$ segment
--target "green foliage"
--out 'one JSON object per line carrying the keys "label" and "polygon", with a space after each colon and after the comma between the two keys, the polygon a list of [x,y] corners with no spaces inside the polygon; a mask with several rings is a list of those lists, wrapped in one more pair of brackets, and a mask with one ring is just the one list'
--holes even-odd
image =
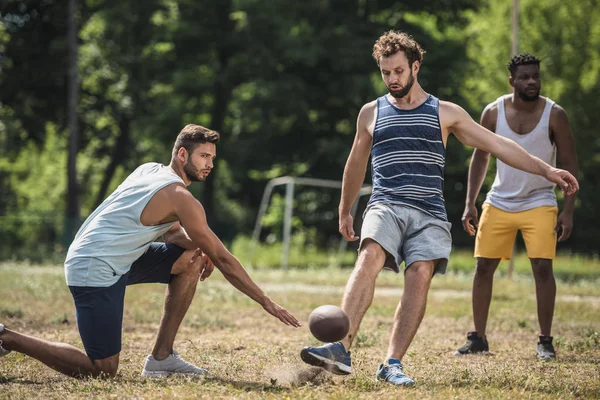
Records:
{"label": "green foliage", "polygon": [[[153,161],[168,163],[174,137],[183,125],[194,121],[222,132],[215,172],[208,182],[190,187],[206,207],[212,229],[227,242],[251,229],[266,181],[286,174],[339,180],[351,145],[359,107],[386,92],[371,56],[372,44],[383,31],[393,28],[409,31],[427,51],[419,78],[425,89],[443,99],[461,103],[476,119],[485,105],[508,90],[505,65],[510,55],[510,1],[451,0],[420,1],[360,0],[348,2],[314,0],[258,2],[254,0],[149,0],[142,4],[132,0],[78,1],[80,96],[78,111],[81,129],[78,162],[82,215],[88,215],[139,163]],[[61,252],[66,185],[66,14],[65,0],[9,1],[0,14],[0,213],[2,220],[0,258]],[[596,253],[600,213],[595,207],[594,191],[600,183],[593,172],[600,167],[600,142],[594,130],[600,122],[593,108],[600,93],[600,14],[595,1],[581,0],[570,2],[521,0],[521,50],[534,52],[543,58],[544,92],[566,108],[577,139],[582,180],[573,238],[564,248]],[[333,249],[338,238],[336,218],[339,193],[305,190],[297,191],[293,227],[303,249]],[[470,150],[453,139],[448,142],[445,195],[456,247],[473,246],[460,227]],[[269,209],[264,238],[281,238],[283,202],[276,195]]]}
{"label": "green foliage", "polygon": [[[311,232],[304,232],[300,231],[292,236],[289,255],[289,265],[294,268],[302,269],[342,265],[353,265],[356,257],[356,252],[350,250],[342,254],[342,258],[338,258],[337,246],[331,246],[325,249],[321,246],[318,246],[310,241]],[[251,265],[256,268],[278,268],[282,265],[283,250],[281,242],[261,243],[253,244],[250,238],[239,235],[233,242],[231,249],[232,253],[245,265]]]}
{"label": "green foliage", "polygon": [[[600,212],[597,207],[596,193],[600,188],[597,172],[600,167],[600,140],[597,134],[597,127],[600,123],[600,117],[595,108],[596,100],[600,95],[600,14],[597,1],[581,0],[566,2],[551,0],[541,2],[532,0],[520,0],[519,52],[529,52],[541,57],[542,93],[556,101],[566,110],[575,136],[580,170],[581,190],[578,195],[573,235],[568,245],[572,250],[598,254],[600,248],[595,239],[600,233]],[[506,65],[510,59],[511,44],[510,27],[511,3],[499,0],[490,0],[480,11],[467,13],[470,22],[466,30],[467,52],[470,61],[462,87],[461,93],[468,102],[470,108],[478,116],[484,106],[510,90]],[[487,186],[493,182],[488,175]],[[485,186],[480,197],[485,194]]]}
{"label": "green foliage", "polygon": [[0,240],[3,244],[0,254],[3,258],[27,258],[39,260],[46,256],[63,252],[62,243],[64,196],[66,184],[66,141],[64,136],[60,136],[55,125],[47,123],[45,140],[40,146],[31,140],[12,161],[0,158],[0,174],[10,177],[8,186],[15,198],[15,202],[7,206],[7,214],[0,217]]}

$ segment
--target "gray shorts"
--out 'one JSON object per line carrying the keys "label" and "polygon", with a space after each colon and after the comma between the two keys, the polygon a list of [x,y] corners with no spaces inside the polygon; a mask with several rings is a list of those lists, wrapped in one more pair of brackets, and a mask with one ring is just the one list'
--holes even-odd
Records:
{"label": "gray shorts", "polygon": [[399,265],[404,261],[407,269],[415,261],[424,261],[439,260],[434,273],[445,274],[452,245],[450,229],[451,223],[441,220],[412,207],[399,204],[377,203],[367,208],[364,215],[360,238],[360,249],[365,239],[369,238],[377,242],[388,254],[383,268],[392,270],[399,273]]}

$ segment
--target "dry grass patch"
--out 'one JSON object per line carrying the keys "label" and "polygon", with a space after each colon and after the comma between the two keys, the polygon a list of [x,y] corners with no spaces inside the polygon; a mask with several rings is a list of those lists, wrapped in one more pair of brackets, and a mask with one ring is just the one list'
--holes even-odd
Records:
{"label": "dry grass patch", "polygon": [[[0,360],[0,398],[133,398],[156,399],[160,398],[321,399],[389,398],[426,399],[442,398],[509,399],[536,398],[600,398],[600,301],[589,293],[587,286],[559,284],[559,297],[557,302],[555,328],[559,359],[545,364],[534,359],[537,327],[532,281],[498,279],[488,328],[492,356],[455,357],[452,352],[464,342],[466,331],[471,329],[469,278],[458,276],[436,278],[423,323],[405,359],[406,371],[419,384],[411,389],[399,389],[375,382],[374,373],[385,354],[393,314],[401,294],[402,278],[391,274],[383,275],[375,300],[364,321],[352,352],[355,374],[349,377],[334,376],[303,364],[297,355],[303,346],[317,343],[305,327],[293,330],[270,317],[258,306],[231,288],[218,274],[201,284],[176,341],[176,349],[188,360],[210,370],[210,376],[200,379],[177,377],[160,380],[147,380],[140,376],[143,361],[151,348],[161,312],[164,288],[159,285],[142,285],[128,288],[126,300],[120,374],[109,380],[74,380],[60,375],[28,357],[14,353]],[[81,347],[74,319],[74,307],[60,267],[21,267],[0,265],[0,321],[11,328],[49,340],[66,342]],[[258,281],[265,284],[274,299],[284,305],[301,320],[306,321],[311,310],[321,304],[340,304],[343,287],[337,282],[326,287],[310,285],[315,271],[296,271],[289,273],[261,271],[253,274]],[[349,270],[338,270],[339,277],[347,278]]]}

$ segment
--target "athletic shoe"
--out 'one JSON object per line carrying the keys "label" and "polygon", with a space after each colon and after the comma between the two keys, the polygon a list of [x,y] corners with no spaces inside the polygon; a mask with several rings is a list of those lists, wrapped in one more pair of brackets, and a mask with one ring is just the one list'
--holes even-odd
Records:
{"label": "athletic shoe", "polygon": [[[4,341],[0,340],[0,357],[2,357],[10,353],[12,351],[3,348],[2,346],[3,342]],[[0,332],[4,331],[4,325],[2,324],[0,324]]]}
{"label": "athletic shoe", "polygon": [[480,354],[484,354],[489,353],[489,348],[488,344],[487,339],[483,338],[478,335],[476,331],[472,331],[467,333],[467,341],[465,345],[456,350],[455,355]]}
{"label": "athletic shoe", "polygon": [[151,355],[147,356],[142,376],[148,377],[166,377],[173,374],[204,375],[208,374],[207,370],[197,367],[186,361],[174,350],[171,355],[162,360],[157,360]]}
{"label": "athletic shoe", "polygon": [[315,366],[321,367],[330,372],[339,375],[348,375],[352,373],[351,362],[351,353],[346,351],[342,343],[338,342],[333,343],[329,343],[319,347],[312,347],[308,346],[302,349],[300,354],[303,361],[308,364]]}
{"label": "athletic shoe", "polygon": [[406,376],[403,372],[403,367],[400,361],[391,357],[386,364],[380,364],[376,374],[376,380],[386,382],[399,386],[411,386],[415,384],[414,380]]}
{"label": "athletic shoe", "polygon": [[540,335],[536,350],[537,350],[537,358],[545,361],[553,359],[556,357],[556,353],[552,343],[553,338],[550,336],[544,336]]}

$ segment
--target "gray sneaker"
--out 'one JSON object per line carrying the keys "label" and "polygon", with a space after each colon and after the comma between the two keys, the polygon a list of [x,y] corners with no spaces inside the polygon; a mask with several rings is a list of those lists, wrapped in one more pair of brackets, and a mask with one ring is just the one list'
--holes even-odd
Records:
{"label": "gray sneaker", "polygon": [[[10,353],[12,351],[3,348],[2,346],[3,342],[4,341],[0,340],[0,357],[2,357]],[[4,325],[2,324],[0,324],[0,334],[3,330],[4,332]]]}
{"label": "gray sneaker", "polygon": [[199,376],[209,374],[206,369],[199,368],[186,361],[173,349],[173,353],[163,360],[157,360],[151,355],[147,356],[142,376],[148,377],[166,377],[175,374],[180,374],[195,375]]}

